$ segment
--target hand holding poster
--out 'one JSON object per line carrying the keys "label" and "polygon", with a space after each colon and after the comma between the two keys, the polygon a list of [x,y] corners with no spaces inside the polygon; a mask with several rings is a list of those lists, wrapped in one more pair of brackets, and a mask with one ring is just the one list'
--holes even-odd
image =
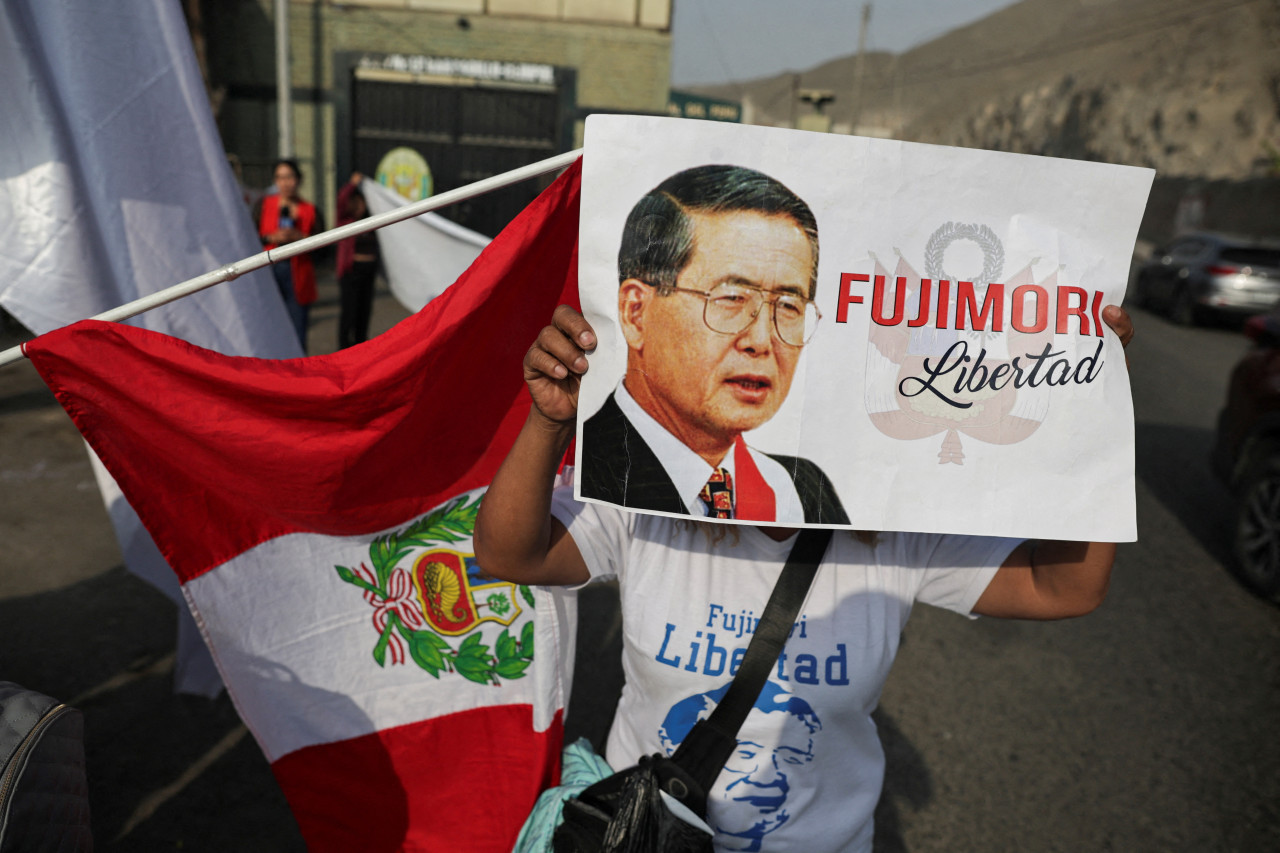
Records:
{"label": "hand holding poster", "polygon": [[679,120],[599,116],[589,119],[584,162],[580,286],[585,314],[600,339],[581,388],[577,496],[643,511],[745,522],[1108,541],[1135,540],[1132,404],[1121,344],[1101,319],[1104,306],[1122,302],[1135,235],[1154,173],[1145,169],[881,140]]}

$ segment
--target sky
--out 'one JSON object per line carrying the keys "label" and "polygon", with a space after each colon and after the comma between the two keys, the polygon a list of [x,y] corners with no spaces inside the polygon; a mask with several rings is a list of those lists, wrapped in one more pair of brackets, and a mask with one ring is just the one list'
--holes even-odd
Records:
{"label": "sky", "polygon": [[[853,55],[857,50],[862,9],[867,0],[673,0],[674,14],[672,25],[673,52],[671,78],[672,86],[727,83],[771,76],[789,70],[804,71],[837,57]],[[866,49],[901,52],[1013,4],[1017,0],[870,0],[872,8],[866,39]]]}

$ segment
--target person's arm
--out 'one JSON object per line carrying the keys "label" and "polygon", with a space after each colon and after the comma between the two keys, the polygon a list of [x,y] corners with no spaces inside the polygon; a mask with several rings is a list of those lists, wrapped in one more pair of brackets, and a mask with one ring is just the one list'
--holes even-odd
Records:
{"label": "person's arm", "polygon": [[572,537],[550,513],[552,484],[560,462],[575,432],[580,377],[588,369],[584,353],[595,345],[595,337],[587,321],[576,311],[562,304],[554,313],[552,325],[545,327],[524,358],[524,375],[533,404],[521,431],[485,495],[476,522],[473,541],[476,557],[485,572],[501,579],[525,584],[558,585],[585,583],[591,575]]}
{"label": "person's arm", "polygon": [[992,617],[1049,620],[1081,616],[1093,611],[1101,604],[1107,593],[1116,546],[1108,543],[1034,540],[1020,544],[1006,559],[973,608],[974,614]]}
{"label": "person's arm", "polygon": [[335,225],[340,227],[357,220],[350,213],[350,200],[358,188],[364,176],[358,171],[352,174],[348,181],[340,187],[335,202]]}
{"label": "person's arm", "polygon": [[[996,617],[1047,620],[1073,617],[1090,613],[1101,604],[1108,590],[1116,546],[1109,543],[1058,541],[1028,541],[1016,548],[1004,562],[973,608],[973,614]],[[1133,327],[1129,314],[1117,306],[1106,306],[1102,318],[1117,335],[1125,348],[1133,338]]]}

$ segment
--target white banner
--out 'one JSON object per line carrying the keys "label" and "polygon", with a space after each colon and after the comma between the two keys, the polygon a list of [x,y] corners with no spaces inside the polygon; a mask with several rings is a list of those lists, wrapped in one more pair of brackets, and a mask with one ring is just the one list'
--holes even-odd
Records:
{"label": "white banner", "polygon": [[1154,174],[1147,169],[874,139],[673,119],[594,115],[587,123],[580,247],[582,308],[601,340],[580,392],[577,496],[667,515],[718,513],[732,521],[1104,541],[1136,539],[1132,403],[1122,346],[1101,320],[1103,306],[1122,303],[1134,241]]}
{"label": "white banner", "polygon": [[[111,5],[11,0],[0,11],[0,103],[0,304],[34,333],[43,334],[261,251],[251,219],[219,140],[180,6],[167,0]],[[261,271],[145,313],[128,322],[228,354],[284,358],[302,355],[269,273]],[[178,582],[108,474],[94,466],[128,568],[181,602]],[[184,605],[175,684],[180,691],[216,695],[222,685]]]}
{"label": "white banner", "polygon": [[[407,221],[379,229],[377,233],[384,272],[393,295],[408,310],[415,313],[456,280],[471,264],[489,242],[489,238],[461,226],[433,212],[427,212]],[[366,179],[360,184],[370,212],[377,215],[410,203],[394,191],[372,180]]]}

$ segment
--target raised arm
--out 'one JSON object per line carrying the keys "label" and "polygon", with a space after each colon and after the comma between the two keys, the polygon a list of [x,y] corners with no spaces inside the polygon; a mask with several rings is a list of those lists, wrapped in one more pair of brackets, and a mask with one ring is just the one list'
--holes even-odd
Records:
{"label": "raised arm", "polygon": [[548,585],[585,583],[589,578],[588,569],[570,534],[550,513],[552,484],[558,466],[575,432],[579,381],[588,366],[584,353],[596,344],[591,327],[577,311],[563,305],[556,308],[552,324],[544,328],[524,358],[524,375],[533,404],[520,434],[492,482],[481,505],[474,532],[474,547],[478,563],[492,576],[521,583]]}
{"label": "raised arm", "polygon": [[[974,614],[997,617],[1048,620],[1085,615],[1102,604],[1108,590],[1116,546],[1109,543],[1058,541],[1029,541],[1016,548],[1005,561],[974,607]],[[1117,306],[1107,306],[1102,317],[1126,348],[1135,333],[1129,315]]]}
{"label": "raised arm", "polygon": [[1093,611],[1102,603],[1107,593],[1116,546],[1108,543],[1033,540],[1023,543],[1009,555],[973,608],[973,613],[992,617],[1049,620],[1081,616]]}

